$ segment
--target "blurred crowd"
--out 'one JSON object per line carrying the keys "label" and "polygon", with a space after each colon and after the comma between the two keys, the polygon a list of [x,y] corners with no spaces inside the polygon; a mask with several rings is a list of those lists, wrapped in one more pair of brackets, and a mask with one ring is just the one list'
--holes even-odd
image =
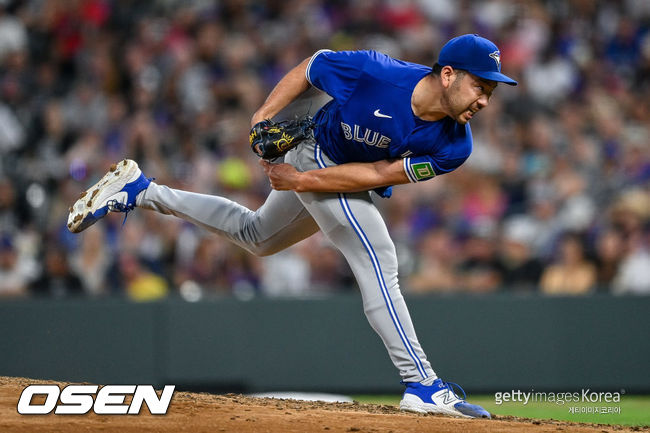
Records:
{"label": "blurred crowd", "polygon": [[374,49],[405,60],[431,65],[445,41],[462,33],[480,33],[500,46],[504,72],[520,80],[518,87],[499,86],[488,108],[472,121],[475,152],[461,169],[416,186],[398,186],[391,199],[376,199],[397,246],[403,292],[535,292],[579,295],[600,292],[650,294],[650,3],[646,0],[214,0],[23,0],[0,0],[0,296],[124,296],[141,301],[179,294],[190,301],[209,296],[317,296],[355,290],[354,278],[343,258],[320,233],[277,255],[260,259],[179,219],[144,211],[112,215],[79,235],[71,235],[65,227],[69,206],[117,160],[131,157],[158,183],[196,192],[225,195],[253,209],[261,205],[270,189],[247,144],[251,116],[284,73],[319,49]]}

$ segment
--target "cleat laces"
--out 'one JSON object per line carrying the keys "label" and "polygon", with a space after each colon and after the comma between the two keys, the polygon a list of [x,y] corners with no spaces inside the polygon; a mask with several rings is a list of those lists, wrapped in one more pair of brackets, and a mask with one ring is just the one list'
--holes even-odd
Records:
{"label": "cleat laces", "polygon": [[129,211],[130,212],[135,208],[135,204],[124,204],[114,199],[108,201],[107,204],[109,211],[114,212],[122,212],[126,214],[123,221],[122,226],[125,224]]}
{"label": "cleat laces", "polygon": [[[464,401],[466,400],[466,394],[464,390],[461,386],[456,383],[452,382],[448,382],[442,381],[443,384],[446,389],[447,387],[448,393],[454,394],[453,395],[458,399]],[[463,396],[462,399],[456,392],[453,388],[455,387],[462,392]]]}
{"label": "cleat laces", "polygon": [[[114,212],[119,212],[126,213],[122,223],[122,227],[124,225],[128,216],[128,213],[134,210],[136,206],[135,199],[133,203],[123,203],[114,199],[107,201],[107,206],[109,211]],[[149,182],[155,180],[153,176],[152,178],[148,178]]]}

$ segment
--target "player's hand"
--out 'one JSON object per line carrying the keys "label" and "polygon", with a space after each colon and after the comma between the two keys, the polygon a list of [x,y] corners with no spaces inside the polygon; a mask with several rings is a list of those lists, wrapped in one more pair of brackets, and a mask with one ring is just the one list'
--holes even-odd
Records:
{"label": "player's hand", "polygon": [[292,165],[284,163],[274,164],[260,158],[259,162],[269,179],[271,187],[276,190],[296,190],[299,180],[300,172],[295,169]]}

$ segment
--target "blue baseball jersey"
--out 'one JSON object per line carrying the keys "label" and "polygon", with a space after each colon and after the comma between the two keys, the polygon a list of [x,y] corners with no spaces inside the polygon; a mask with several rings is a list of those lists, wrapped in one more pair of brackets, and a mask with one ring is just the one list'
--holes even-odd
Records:
{"label": "blue baseball jersey", "polygon": [[422,181],[454,170],[468,158],[472,149],[472,137],[469,124],[462,125],[448,117],[435,121],[424,121],[413,114],[411,106],[412,93],[417,83],[431,71],[430,67],[398,60],[374,51],[341,51],[320,50],[313,55],[307,67],[306,78],[311,84],[330,95],[333,99],[320,109],[314,116],[316,124],[315,137],[325,154],[338,164],[349,162],[372,162],[385,159],[402,158],[405,172],[411,182]]}

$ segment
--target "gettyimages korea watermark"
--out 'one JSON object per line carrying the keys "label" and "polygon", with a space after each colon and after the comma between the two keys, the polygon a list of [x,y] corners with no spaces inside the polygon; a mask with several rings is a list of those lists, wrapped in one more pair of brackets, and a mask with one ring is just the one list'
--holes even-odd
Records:
{"label": "gettyimages korea watermark", "polygon": [[[82,415],[91,412],[101,415],[138,415],[144,403],[152,415],[163,415],[167,413],[170,404],[175,390],[175,385],[165,385],[159,397],[152,385],[104,385],[100,390],[98,385],[68,385],[60,389],[58,385],[51,384],[29,385],[22,392],[17,405],[17,412],[22,415],[45,415],[53,412],[57,415]],[[132,396],[130,404],[125,403],[127,396]]]}
{"label": "gettyimages korea watermark", "polygon": [[596,392],[588,388],[573,392],[544,392],[532,390],[528,391],[516,390],[495,393],[495,404],[500,405],[506,402],[520,403],[526,405],[533,403],[553,403],[560,406],[568,406],[569,413],[576,414],[584,413],[597,414],[621,414],[621,407],[616,403],[620,403],[622,395],[625,395],[625,390],[614,392]]}

